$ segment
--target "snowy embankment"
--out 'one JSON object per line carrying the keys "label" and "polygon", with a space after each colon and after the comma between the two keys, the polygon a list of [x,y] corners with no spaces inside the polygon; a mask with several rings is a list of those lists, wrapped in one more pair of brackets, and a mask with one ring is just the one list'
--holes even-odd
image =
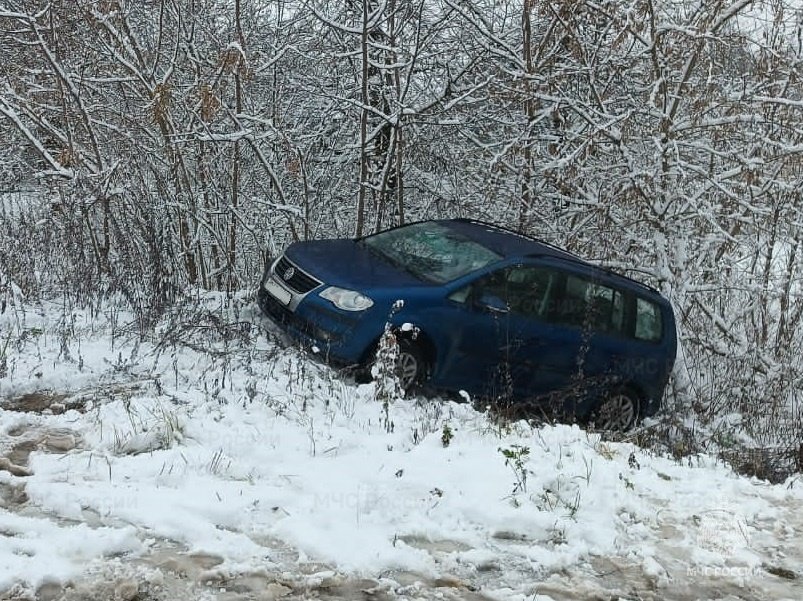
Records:
{"label": "snowy embankment", "polygon": [[[0,501],[0,590],[35,590],[45,584],[72,581],[105,563],[145,558],[167,543],[190,555],[217,558],[200,579],[218,583],[242,574],[282,574],[289,595],[299,565],[323,566],[316,577],[371,578],[387,594],[410,595],[411,582],[439,584],[499,599],[570,598],[567,591],[596,591],[607,568],[637,574],[638,585],[625,582],[605,586],[655,591],[656,598],[680,598],[671,592],[694,586],[741,587],[776,598],[800,598],[795,562],[801,559],[803,481],[774,486],[739,477],[710,457],[680,463],[567,426],[533,428],[523,422],[500,426],[466,404],[424,399],[396,400],[385,412],[371,385],[355,386],[294,350],[277,347],[256,326],[261,319],[247,303],[235,325],[199,312],[176,318],[146,342],[120,335],[124,317],[66,311],[54,305],[5,312],[0,323],[0,351],[5,347],[6,373],[0,380]],[[206,297],[211,308],[221,299]]]}

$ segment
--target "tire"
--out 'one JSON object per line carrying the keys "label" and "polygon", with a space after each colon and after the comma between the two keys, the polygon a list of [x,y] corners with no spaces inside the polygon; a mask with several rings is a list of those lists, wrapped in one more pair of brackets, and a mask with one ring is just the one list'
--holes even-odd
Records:
{"label": "tire", "polygon": [[608,394],[606,398],[594,409],[590,422],[596,430],[622,432],[632,429],[638,421],[640,412],[640,400],[633,392],[627,389],[616,389]]}
{"label": "tire", "polygon": [[[399,378],[401,387],[405,392],[416,391],[426,383],[430,376],[430,363],[425,352],[420,344],[408,338],[398,338],[399,352],[394,371]],[[365,384],[373,381],[372,368],[376,361],[376,347],[369,354],[370,359],[354,369],[353,373],[356,383]]]}
{"label": "tire", "polygon": [[426,357],[420,346],[413,341],[403,338],[398,341],[399,351],[396,362],[395,371],[401,387],[405,392],[413,391],[425,383],[429,376],[429,369]]}

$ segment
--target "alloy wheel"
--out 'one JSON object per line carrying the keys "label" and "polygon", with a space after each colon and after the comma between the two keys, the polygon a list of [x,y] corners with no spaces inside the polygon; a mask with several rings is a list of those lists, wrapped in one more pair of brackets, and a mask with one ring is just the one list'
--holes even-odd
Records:
{"label": "alloy wheel", "polygon": [[613,394],[603,402],[596,413],[594,421],[595,427],[600,430],[611,431],[625,431],[631,428],[635,424],[638,413],[638,405],[636,400],[625,392],[618,392]]}
{"label": "alloy wheel", "polygon": [[409,350],[401,348],[396,363],[396,367],[395,371],[402,389],[407,390],[414,386],[419,379],[420,362],[417,356]]}

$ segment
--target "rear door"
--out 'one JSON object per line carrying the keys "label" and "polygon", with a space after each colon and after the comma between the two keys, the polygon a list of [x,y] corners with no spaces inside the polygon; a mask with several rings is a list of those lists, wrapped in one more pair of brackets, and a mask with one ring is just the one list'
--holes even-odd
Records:
{"label": "rear door", "polygon": [[[615,376],[617,362],[622,360],[622,337],[627,321],[627,296],[616,287],[597,281],[581,271],[560,269],[540,265],[537,269],[540,274],[549,274],[549,288],[540,287],[546,293],[539,297],[537,286],[531,288],[523,304],[516,304],[516,292],[510,293],[509,334],[510,363],[512,367],[514,390],[517,395],[526,397],[551,395],[574,401],[584,399],[597,390],[610,385]],[[537,300],[537,312],[527,303],[534,295]]]}
{"label": "rear door", "polygon": [[598,392],[610,387],[616,378],[617,364],[622,361],[623,339],[628,321],[628,296],[620,289],[582,273],[567,273],[563,295],[552,318],[555,323],[574,330],[581,339],[572,361],[564,370],[567,376],[563,386],[572,392],[574,397],[598,396]]}

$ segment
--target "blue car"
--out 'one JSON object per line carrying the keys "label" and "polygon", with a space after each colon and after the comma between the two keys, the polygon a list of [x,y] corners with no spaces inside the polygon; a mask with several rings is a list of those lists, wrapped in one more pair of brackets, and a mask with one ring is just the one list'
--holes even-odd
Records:
{"label": "blue car", "polygon": [[339,366],[370,367],[387,323],[395,332],[400,346],[396,368],[403,389],[425,386],[446,391],[465,391],[474,396],[522,407],[556,406],[602,429],[626,429],[658,410],[676,355],[676,326],[671,304],[655,289],[591,264],[559,248],[476,219],[426,220],[361,238],[295,242],[277,259],[267,261],[257,300],[262,311],[289,336]]}

